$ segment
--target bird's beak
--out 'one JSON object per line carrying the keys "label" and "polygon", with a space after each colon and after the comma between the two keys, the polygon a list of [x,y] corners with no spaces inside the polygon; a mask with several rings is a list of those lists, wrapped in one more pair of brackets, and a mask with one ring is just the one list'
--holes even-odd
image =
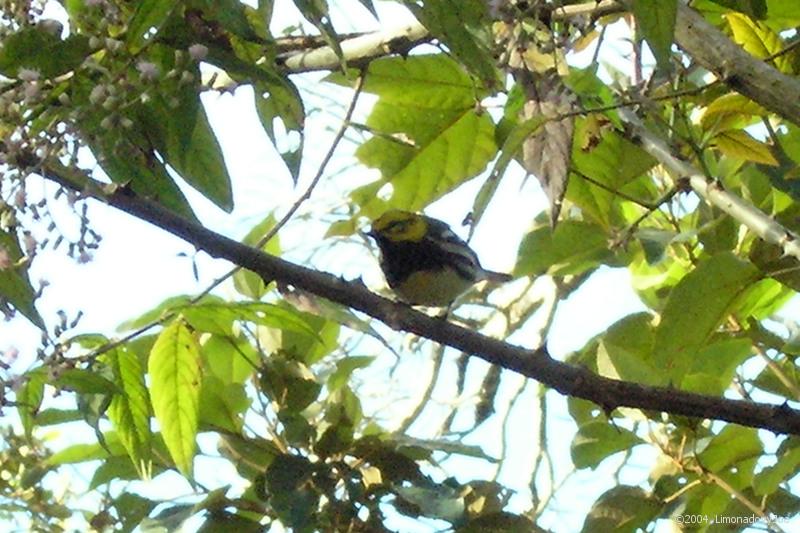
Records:
{"label": "bird's beak", "polygon": [[377,237],[375,233],[371,228],[369,231],[363,231],[361,232],[363,236],[369,237],[375,240],[377,240]]}

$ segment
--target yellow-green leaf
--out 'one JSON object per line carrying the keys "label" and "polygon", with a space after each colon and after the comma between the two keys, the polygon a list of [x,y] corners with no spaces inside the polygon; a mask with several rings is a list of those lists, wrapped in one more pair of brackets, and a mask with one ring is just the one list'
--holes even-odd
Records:
{"label": "yellow-green leaf", "polygon": [[197,342],[182,320],[176,320],[162,331],[155,343],[149,357],[148,370],[151,380],[151,397],[155,416],[160,425],[165,444],[179,471],[187,477],[191,477],[193,459],[195,451],[199,412],[199,399],[201,383],[200,352]]}
{"label": "yellow-green leaf", "polygon": [[742,260],[731,253],[720,253],[701,263],[689,273],[671,290],[654,336],[653,365],[666,374],[668,382],[678,385],[692,366],[698,354],[708,341],[715,329],[725,318],[738,298],[760,275],[758,269],[751,263]]}
{"label": "yellow-green leaf", "polygon": [[778,162],[773,155],[769,146],[753,138],[746,132],[742,130],[726,130],[716,135],[713,140],[713,144],[724,154],[731,157],[768,165],[777,166]]}
{"label": "yellow-green leaf", "polygon": [[122,391],[114,395],[107,414],[138,473],[144,479],[149,478],[151,469],[150,456],[151,433],[150,428],[150,404],[142,364],[136,354],[122,346],[108,353],[104,359],[111,368],[117,385]]}
{"label": "yellow-green leaf", "polygon": [[[786,45],[783,39],[775,32],[763,23],[756,21],[741,13],[734,12],[726,15],[726,19],[731,30],[734,41],[755,57],[762,59],[772,56],[782,50]],[[784,54],[771,60],[773,64],[782,72],[789,74],[793,73],[792,63],[790,54]]]}
{"label": "yellow-green leaf", "polygon": [[766,115],[767,111],[761,106],[752,100],[738,93],[728,93],[712,101],[706,108],[701,119],[701,124],[704,129],[720,131],[740,127],[745,125],[754,118]]}

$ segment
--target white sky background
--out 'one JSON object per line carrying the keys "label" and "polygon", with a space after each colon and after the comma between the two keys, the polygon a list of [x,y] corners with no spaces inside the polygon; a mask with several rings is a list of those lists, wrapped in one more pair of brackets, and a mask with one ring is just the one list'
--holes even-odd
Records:
{"label": "white sky background", "polygon": [[[168,296],[197,293],[230,267],[224,262],[197,255],[201,282],[194,281],[191,265],[193,247],[151,226],[94,202],[90,205],[90,219],[105,240],[91,262],[79,265],[59,251],[41,253],[31,271],[32,280],[47,279],[51,283],[38,305],[42,314],[51,320],[58,306],[64,306],[70,319],[80,310],[85,313],[77,331],[112,333],[118,324],[154,307]],[[277,205],[280,211],[291,205],[315,172],[344,111],[312,115],[307,122],[306,150],[299,187],[293,187],[287,171],[268,141],[253,108],[250,88],[241,88],[232,95],[205,94],[203,100],[220,142],[233,180],[236,209],[232,215],[225,214],[193,191],[187,191],[202,222],[215,230],[238,239]],[[622,317],[644,307],[631,289],[627,269],[602,269],[559,306],[547,345],[558,360]],[[526,222],[547,205],[535,179],[524,181],[522,169],[513,164],[471,242],[486,267],[510,271]],[[530,471],[534,458],[538,384],[531,382],[514,409],[508,443],[509,459],[498,480],[520,494],[513,502],[518,512],[528,508]],[[541,520],[541,526],[564,532],[579,530],[587,511],[598,495],[617,483],[612,474],[620,462],[618,456],[604,462],[597,470],[577,472],[559,492],[563,496]],[[368,286],[378,289],[384,284],[376,261],[362,248],[336,241],[315,264],[350,278],[362,275]],[[566,400],[555,392],[548,393],[550,447],[558,481],[572,468],[568,450],[576,427],[566,412]],[[378,177],[374,171],[360,165],[333,179],[325,178],[302,213],[314,212],[314,206],[344,203],[353,181],[366,182]],[[13,368],[22,372],[34,362],[39,333],[22,319],[0,324],[0,351],[14,347],[21,353]],[[478,178],[425,211],[450,223],[457,232],[481,182]],[[281,232],[282,245],[299,260],[321,239],[330,220],[317,224],[299,223]],[[347,9],[332,9],[333,23],[339,31],[378,29],[378,25],[357,2],[342,2]],[[415,391],[426,384],[419,376],[430,371],[430,361],[417,358],[402,365],[393,380],[406,388],[407,406],[416,403]],[[498,454],[499,418],[494,416],[464,442],[481,445],[490,456]],[[645,480],[654,456],[652,449],[639,447],[632,463],[637,466],[622,469],[621,482],[635,484]],[[176,493],[190,494],[184,481],[164,482],[169,476],[139,487],[147,496],[173,498]],[[480,471],[475,460],[457,459],[447,463],[461,481],[493,475],[493,471]],[[384,25],[400,25],[408,14],[394,3],[378,1],[377,5]],[[277,0],[275,32],[300,20],[295,9],[287,1]],[[329,166],[326,177],[352,164],[353,143],[343,143]],[[222,484],[232,471],[219,471],[219,461],[204,469],[205,460],[199,458],[195,469]],[[506,371],[499,405],[504,405],[522,380]],[[441,526],[401,520],[403,531],[431,531]],[[437,421],[435,409],[412,427],[412,434],[424,434],[425,424]],[[433,400],[445,403],[454,399],[446,383],[437,388]],[[63,212],[59,224],[64,232],[77,231],[75,218]],[[387,383],[365,381],[365,392],[380,395]],[[350,92],[327,84],[316,87],[319,92],[336,91],[348,98]],[[395,361],[388,355],[375,363],[375,374]],[[532,345],[524,330],[511,339],[522,345]],[[471,377],[477,379],[484,362],[471,362]],[[359,106],[362,119],[369,108],[366,95]],[[670,526],[663,522],[657,531],[668,531]],[[363,381],[371,369],[355,376]],[[87,432],[83,441],[92,441],[94,436]],[[233,294],[229,286],[222,289],[222,294]],[[615,48],[626,53],[625,42]],[[312,85],[298,81],[301,89]],[[605,38],[614,41],[614,32]],[[378,408],[367,404],[365,410]]]}

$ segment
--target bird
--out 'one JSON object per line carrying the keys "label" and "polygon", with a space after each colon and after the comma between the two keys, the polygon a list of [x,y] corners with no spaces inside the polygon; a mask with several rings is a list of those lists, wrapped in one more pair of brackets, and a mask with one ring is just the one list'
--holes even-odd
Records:
{"label": "bird", "polygon": [[458,297],[480,281],[503,283],[512,280],[511,275],[484,269],[481,265],[477,255],[464,240],[457,236],[445,222],[428,216],[398,209],[393,209],[385,212],[372,222],[371,229],[365,234],[374,239],[380,251],[380,265],[389,286],[401,301],[410,305],[436,307],[447,307]]}

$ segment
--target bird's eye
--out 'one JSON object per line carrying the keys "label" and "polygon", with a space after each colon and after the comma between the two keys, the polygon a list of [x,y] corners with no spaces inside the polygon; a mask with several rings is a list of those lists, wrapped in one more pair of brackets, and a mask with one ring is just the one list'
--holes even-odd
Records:
{"label": "bird's eye", "polygon": [[401,233],[407,230],[408,225],[408,221],[402,220],[394,222],[388,226],[388,230],[393,233]]}

